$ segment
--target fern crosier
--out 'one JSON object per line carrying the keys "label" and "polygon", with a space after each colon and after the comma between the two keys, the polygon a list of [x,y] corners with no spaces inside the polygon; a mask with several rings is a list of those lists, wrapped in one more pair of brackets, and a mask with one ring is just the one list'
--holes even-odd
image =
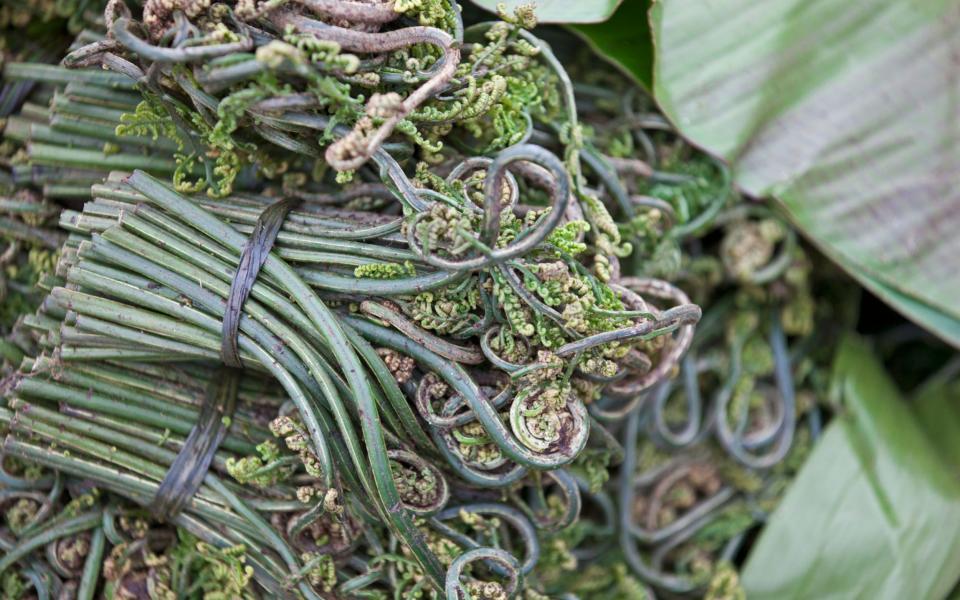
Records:
{"label": "fern crosier", "polygon": [[161,104],[151,95],[146,95],[144,99],[138,103],[133,113],[126,113],[120,116],[121,123],[116,127],[115,132],[117,136],[136,136],[149,137],[155,141],[164,138],[179,141],[178,133],[174,124]]}
{"label": "fern crosier", "polygon": [[337,579],[336,568],[332,557],[328,554],[322,554],[314,552],[306,552],[301,555],[301,559],[305,566],[304,571],[310,584],[321,591],[327,593],[332,592],[337,583]]}
{"label": "fern crosier", "polygon": [[[518,16],[508,16],[507,20],[495,23],[485,34],[485,42],[469,45],[465,49],[465,59],[458,65],[455,77],[462,84],[448,93],[449,98],[428,100],[408,117],[416,125],[423,139],[434,139],[433,146],[438,146],[430,128],[445,124],[444,136],[458,128],[480,142],[477,153],[495,152],[519,142],[528,131],[532,117],[547,122],[558,114],[560,105],[559,82],[555,74],[539,61],[539,48],[518,36],[518,31],[534,22],[531,11],[519,9]],[[395,52],[396,57],[405,56],[404,65],[407,69],[424,67],[424,60]],[[429,152],[430,147],[420,143]]]}
{"label": "fern crosier", "polygon": [[288,450],[297,453],[306,473],[312,477],[317,478],[323,477],[323,472],[320,465],[320,461],[314,453],[309,442],[309,436],[301,424],[289,416],[281,416],[271,421],[269,428],[274,436],[283,438]]}
{"label": "fern crosier", "polygon": [[394,11],[408,17],[417,19],[420,25],[437,27],[448,31],[452,31],[455,23],[451,8],[445,0],[394,0]]}
{"label": "fern crosier", "polygon": [[357,266],[354,270],[354,276],[357,278],[386,279],[391,279],[416,275],[416,270],[412,262],[406,260],[403,264],[397,263],[373,263]]}
{"label": "fern crosier", "polygon": [[479,287],[476,278],[471,278],[460,285],[439,290],[420,293],[407,302],[402,304],[405,313],[425,329],[430,330],[442,335],[454,335],[472,325],[478,318],[476,314],[481,302]]}
{"label": "fern crosier", "polygon": [[[188,580],[193,588],[202,592],[203,600],[252,600],[256,597],[251,590],[254,568],[246,562],[246,548],[243,544],[221,548],[200,541],[182,529],[178,529],[179,544],[172,552],[172,560],[167,563],[169,570],[180,574],[189,573]],[[170,590],[172,598],[181,597],[186,590]]]}
{"label": "fern crosier", "polygon": [[146,93],[142,101],[138,103],[133,113],[126,113],[120,116],[121,123],[114,130],[117,136],[134,136],[149,137],[154,140],[162,138],[173,140],[177,145],[177,150],[174,154],[176,168],[172,178],[176,191],[187,193],[200,192],[206,185],[205,181],[194,179],[199,167],[197,154],[185,151],[186,143],[166,108],[154,94]]}
{"label": "fern crosier", "polygon": [[251,484],[258,487],[268,487],[286,479],[293,473],[290,464],[280,460],[282,456],[280,450],[272,440],[266,440],[256,446],[259,456],[250,456],[239,458],[230,457],[226,461],[225,466],[228,474],[242,484]]}

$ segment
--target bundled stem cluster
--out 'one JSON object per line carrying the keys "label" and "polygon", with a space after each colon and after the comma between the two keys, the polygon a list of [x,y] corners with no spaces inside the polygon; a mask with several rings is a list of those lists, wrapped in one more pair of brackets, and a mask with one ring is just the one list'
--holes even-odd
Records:
{"label": "bundled stem cluster", "polygon": [[[787,278],[798,259],[796,241],[766,212],[734,208],[724,168],[694,156],[633,89],[580,75],[576,86],[549,45],[530,31],[536,23],[530,6],[466,27],[454,0],[365,2],[148,0],[139,8],[110,0],[101,27],[81,32],[60,65],[6,64],[5,79],[40,84],[6,126],[5,138],[23,149],[10,167],[12,187],[41,189],[45,198],[74,203],[60,213],[59,229],[14,230],[60,251],[55,270],[38,281],[47,297],[21,324],[36,345],[4,385],[2,507],[20,503],[0,565],[0,577],[15,565],[37,591],[76,587],[78,597],[181,597],[223,591],[236,597],[538,599],[576,591],[584,597],[644,597],[644,582],[675,593],[695,592],[720,575],[757,515],[745,507],[775,498],[785,473],[773,474],[792,450],[799,414],[785,335],[803,335],[805,281]],[[280,226],[245,302],[231,292],[255,232],[279,199],[294,206]],[[695,336],[702,301],[721,296],[730,282],[752,286],[751,302],[774,315],[768,322],[739,323],[730,309],[716,310],[712,328]],[[721,263],[697,266],[684,262],[701,235],[724,229]],[[76,565],[51,572],[36,552],[50,543]],[[230,322],[236,323],[236,372],[220,368]],[[770,347],[769,368],[744,367],[743,355]],[[603,572],[591,582],[570,583],[579,560]],[[622,552],[630,569],[605,566],[611,552]],[[192,458],[197,438],[211,447],[204,460]],[[61,504],[84,506],[43,522]],[[756,293],[793,283],[790,294]],[[708,402],[701,401],[701,387],[717,390]],[[707,543],[696,537],[719,521]],[[618,471],[617,491],[605,484]]]}

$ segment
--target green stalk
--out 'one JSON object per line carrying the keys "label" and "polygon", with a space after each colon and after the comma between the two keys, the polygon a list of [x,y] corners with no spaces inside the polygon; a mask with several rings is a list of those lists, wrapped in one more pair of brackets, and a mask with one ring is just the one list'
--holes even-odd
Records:
{"label": "green stalk", "polygon": [[56,94],[51,107],[54,112],[60,114],[66,114],[102,122],[114,124],[119,124],[121,121],[121,117],[127,112],[121,109],[112,108],[96,104],[87,103],[80,100],[71,99],[63,94]]}
{"label": "green stalk", "polygon": [[62,237],[58,232],[54,232],[41,228],[29,226],[18,221],[0,217],[0,237],[5,237],[23,241],[43,246],[48,248],[55,249],[59,248],[62,242]]}
{"label": "green stalk", "polygon": [[[123,454],[117,454],[117,448],[125,450],[161,466],[160,474],[161,479],[177,454],[161,445],[166,439],[162,433],[153,433],[154,444],[145,444],[142,436],[124,434],[121,430],[99,424],[113,424],[115,420],[103,419],[98,415],[69,416],[32,404],[28,404],[20,400],[14,399],[9,402],[10,408],[25,408],[17,418],[25,423],[42,422],[54,425],[62,431],[67,430],[86,435],[107,444],[109,452],[105,454],[93,453],[93,456],[102,458],[109,456],[109,461],[136,471],[134,463],[115,462],[124,458]],[[57,434],[53,433],[52,441],[59,442]],[[155,476],[158,472],[140,473]],[[31,430],[23,429],[26,433]]]}
{"label": "green stalk", "polygon": [[[16,394],[27,397],[59,402],[98,414],[102,413],[113,417],[126,419],[163,429],[168,429],[182,435],[188,434],[196,419],[196,413],[190,418],[181,418],[172,413],[171,407],[163,407],[159,410],[111,399],[79,389],[75,389],[60,385],[55,382],[44,381],[36,377],[25,377],[16,383],[14,390]],[[243,454],[253,451],[249,442],[228,438],[223,445],[226,449]]]}
{"label": "green stalk", "polygon": [[[4,449],[7,454],[82,478],[88,478],[97,482],[98,486],[145,506],[149,506],[160,484],[129,473],[125,473],[111,467],[57,450],[21,441],[8,436],[4,443]],[[219,506],[194,498],[189,501],[187,510],[226,527],[256,535],[256,531],[251,529],[245,520]]]}
{"label": "green stalk", "polygon": [[118,136],[115,132],[115,126],[78,119],[55,113],[50,119],[50,127],[53,131],[83,136],[113,143],[123,147],[136,146],[159,151],[166,155],[177,151],[178,147],[176,142],[165,138],[154,139],[147,136]]}
{"label": "green stalk", "polygon": [[73,82],[66,85],[64,92],[67,97],[89,103],[97,103],[107,106],[126,109],[133,111],[141,100],[141,96],[135,92],[126,93],[122,91],[95,84],[77,82]]}
{"label": "green stalk", "polygon": [[175,162],[171,159],[155,156],[119,153],[115,154],[107,154],[101,151],[76,148],[70,148],[39,143],[30,143],[27,147],[27,154],[35,164],[97,169],[105,171],[118,169],[123,170],[130,170],[143,168],[158,173],[172,174],[176,168]]}
{"label": "green stalk", "polygon": [[60,84],[67,84],[75,82],[93,84],[114,89],[131,90],[135,89],[135,83],[130,78],[120,74],[99,69],[72,69],[39,63],[9,63],[4,66],[3,73],[3,78],[12,81],[17,81],[21,80]]}
{"label": "green stalk", "polygon": [[4,556],[0,558],[0,574],[8,568],[35,550],[53,541],[91,529],[101,521],[101,511],[91,511],[60,523],[57,527],[50,529],[21,542]]}
{"label": "green stalk", "polygon": [[76,600],[94,600],[95,594],[97,587],[105,546],[105,535],[102,528],[96,528],[92,534],[90,545],[77,591]]}
{"label": "green stalk", "polygon": [[46,198],[52,199],[59,198],[63,199],[70,198],[89,198],[89,186],[85,184],[73,185],[68,185],[48,184],[43,186],[43,193]]}

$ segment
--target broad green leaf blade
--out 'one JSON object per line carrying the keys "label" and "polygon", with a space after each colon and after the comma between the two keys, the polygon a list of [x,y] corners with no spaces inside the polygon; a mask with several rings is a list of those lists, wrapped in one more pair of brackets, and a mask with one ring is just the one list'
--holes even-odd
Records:
{"label": "broad green leaf blade", "polygon": [[613,16],[605,22],[594,24],[574,25],[569,28],[584,39],[596,53],[605,58],[648,90],[652,89],[653,73],[653,47],[649,23],[647,16],[650,4],[649,0],[625,0]]}
{"label": "broad green leaf blade", "polygon": [[847,262],[829,248],[820,247],[822,250],[849,273],[853,275],[859,283],[875,295],[896,308],[908,318],[923,325],[943,340],[955,346],[960,347],[960,320],[942,311],[889,286],[884,282],[874,278],[868,273]]}
{"label": "broad green leaf blade", "polygon": [[[849,337],[841,343],[834,370],[834,383],[842,398],[846,412],[834,418],[764,529],[745,566],[742,579],[749,599],[866,598],[872,599],[944,598],[960,576],[960,482],[928,439],[911,409],[864,342]],[[960,437],[960,424],[952,433]]]}
{"label": "broad green leaf blade", "polygon": [[[885,0],[663,0],[652,7],[651,16],[657,59],[655,66],[655,94],[666,114],[692,142],[728,160],[734,168],[738,185],[751,195],[776,197],[785,205],[795,223],[859,278],[868,278],[955,321],[960,321],[960,235],[960,120],[956,119],[960,90],[960,63],[957,59],[960,3],[943,0],[892,2]],[[936,326],[891,294],[892,304],[931,329]]]}
{"label": "broad green leaf blade", "polygon": [[472,0],[474,4],[494,13],[498,4],[503,3],[510,12],[519,5],[535,3],[535,12],[540,23],[596,23],[608,19],[614,12],[623,0],[478,0]]}
{"label": "broad green leaf blade", "polygon": [[960,381],[941,380],[924,387],[913,402],[913,409],[919,423],[926,433],[927,437],[947,463],[951,466],[956,477],[960,479],[960,407]]}

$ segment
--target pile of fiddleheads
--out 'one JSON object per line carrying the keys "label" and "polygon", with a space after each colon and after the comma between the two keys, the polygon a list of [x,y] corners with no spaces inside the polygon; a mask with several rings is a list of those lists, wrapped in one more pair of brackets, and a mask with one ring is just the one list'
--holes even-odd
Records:
{"label": "pile of fiddleheads", "polygon": [[[60,66],[13,62],[4,68],[8,80],[44,83],[6,125],[5,138],[24,147],[10,168],[11,184],[46,200],[85,199],[59,214],[65,238],[54,271],[38,281],[47,297],[19,328],[32,336],[19,371],[4,382],[4,459],[31,476],[13,473],[2,490],[30,489],[36,526],[11,531],[1,568],[45,577],[38,548],[80,536],[85,567],[57,573],[56,589],[71,583],[89,597],[190,597],[216,592],[242,597],[646,598],[657,589],[677,594],[736,591],[730,566],[747,534],[772,506],[816,427],[813,403],[800,403],[804,351],[786,348],[813,328],[806,265],[788,227],[732,195],[725,168],[691,152],[637,90],[603,69],[580,69],[536,35],[530,7],[467,27],[453,0],[365,2],[147,0],[141,8],[110,0],[101,23],[81,32]],[[71,498],[100,491],[74,520],[39,525],[62,499],[43,496],[72,483]]]}

